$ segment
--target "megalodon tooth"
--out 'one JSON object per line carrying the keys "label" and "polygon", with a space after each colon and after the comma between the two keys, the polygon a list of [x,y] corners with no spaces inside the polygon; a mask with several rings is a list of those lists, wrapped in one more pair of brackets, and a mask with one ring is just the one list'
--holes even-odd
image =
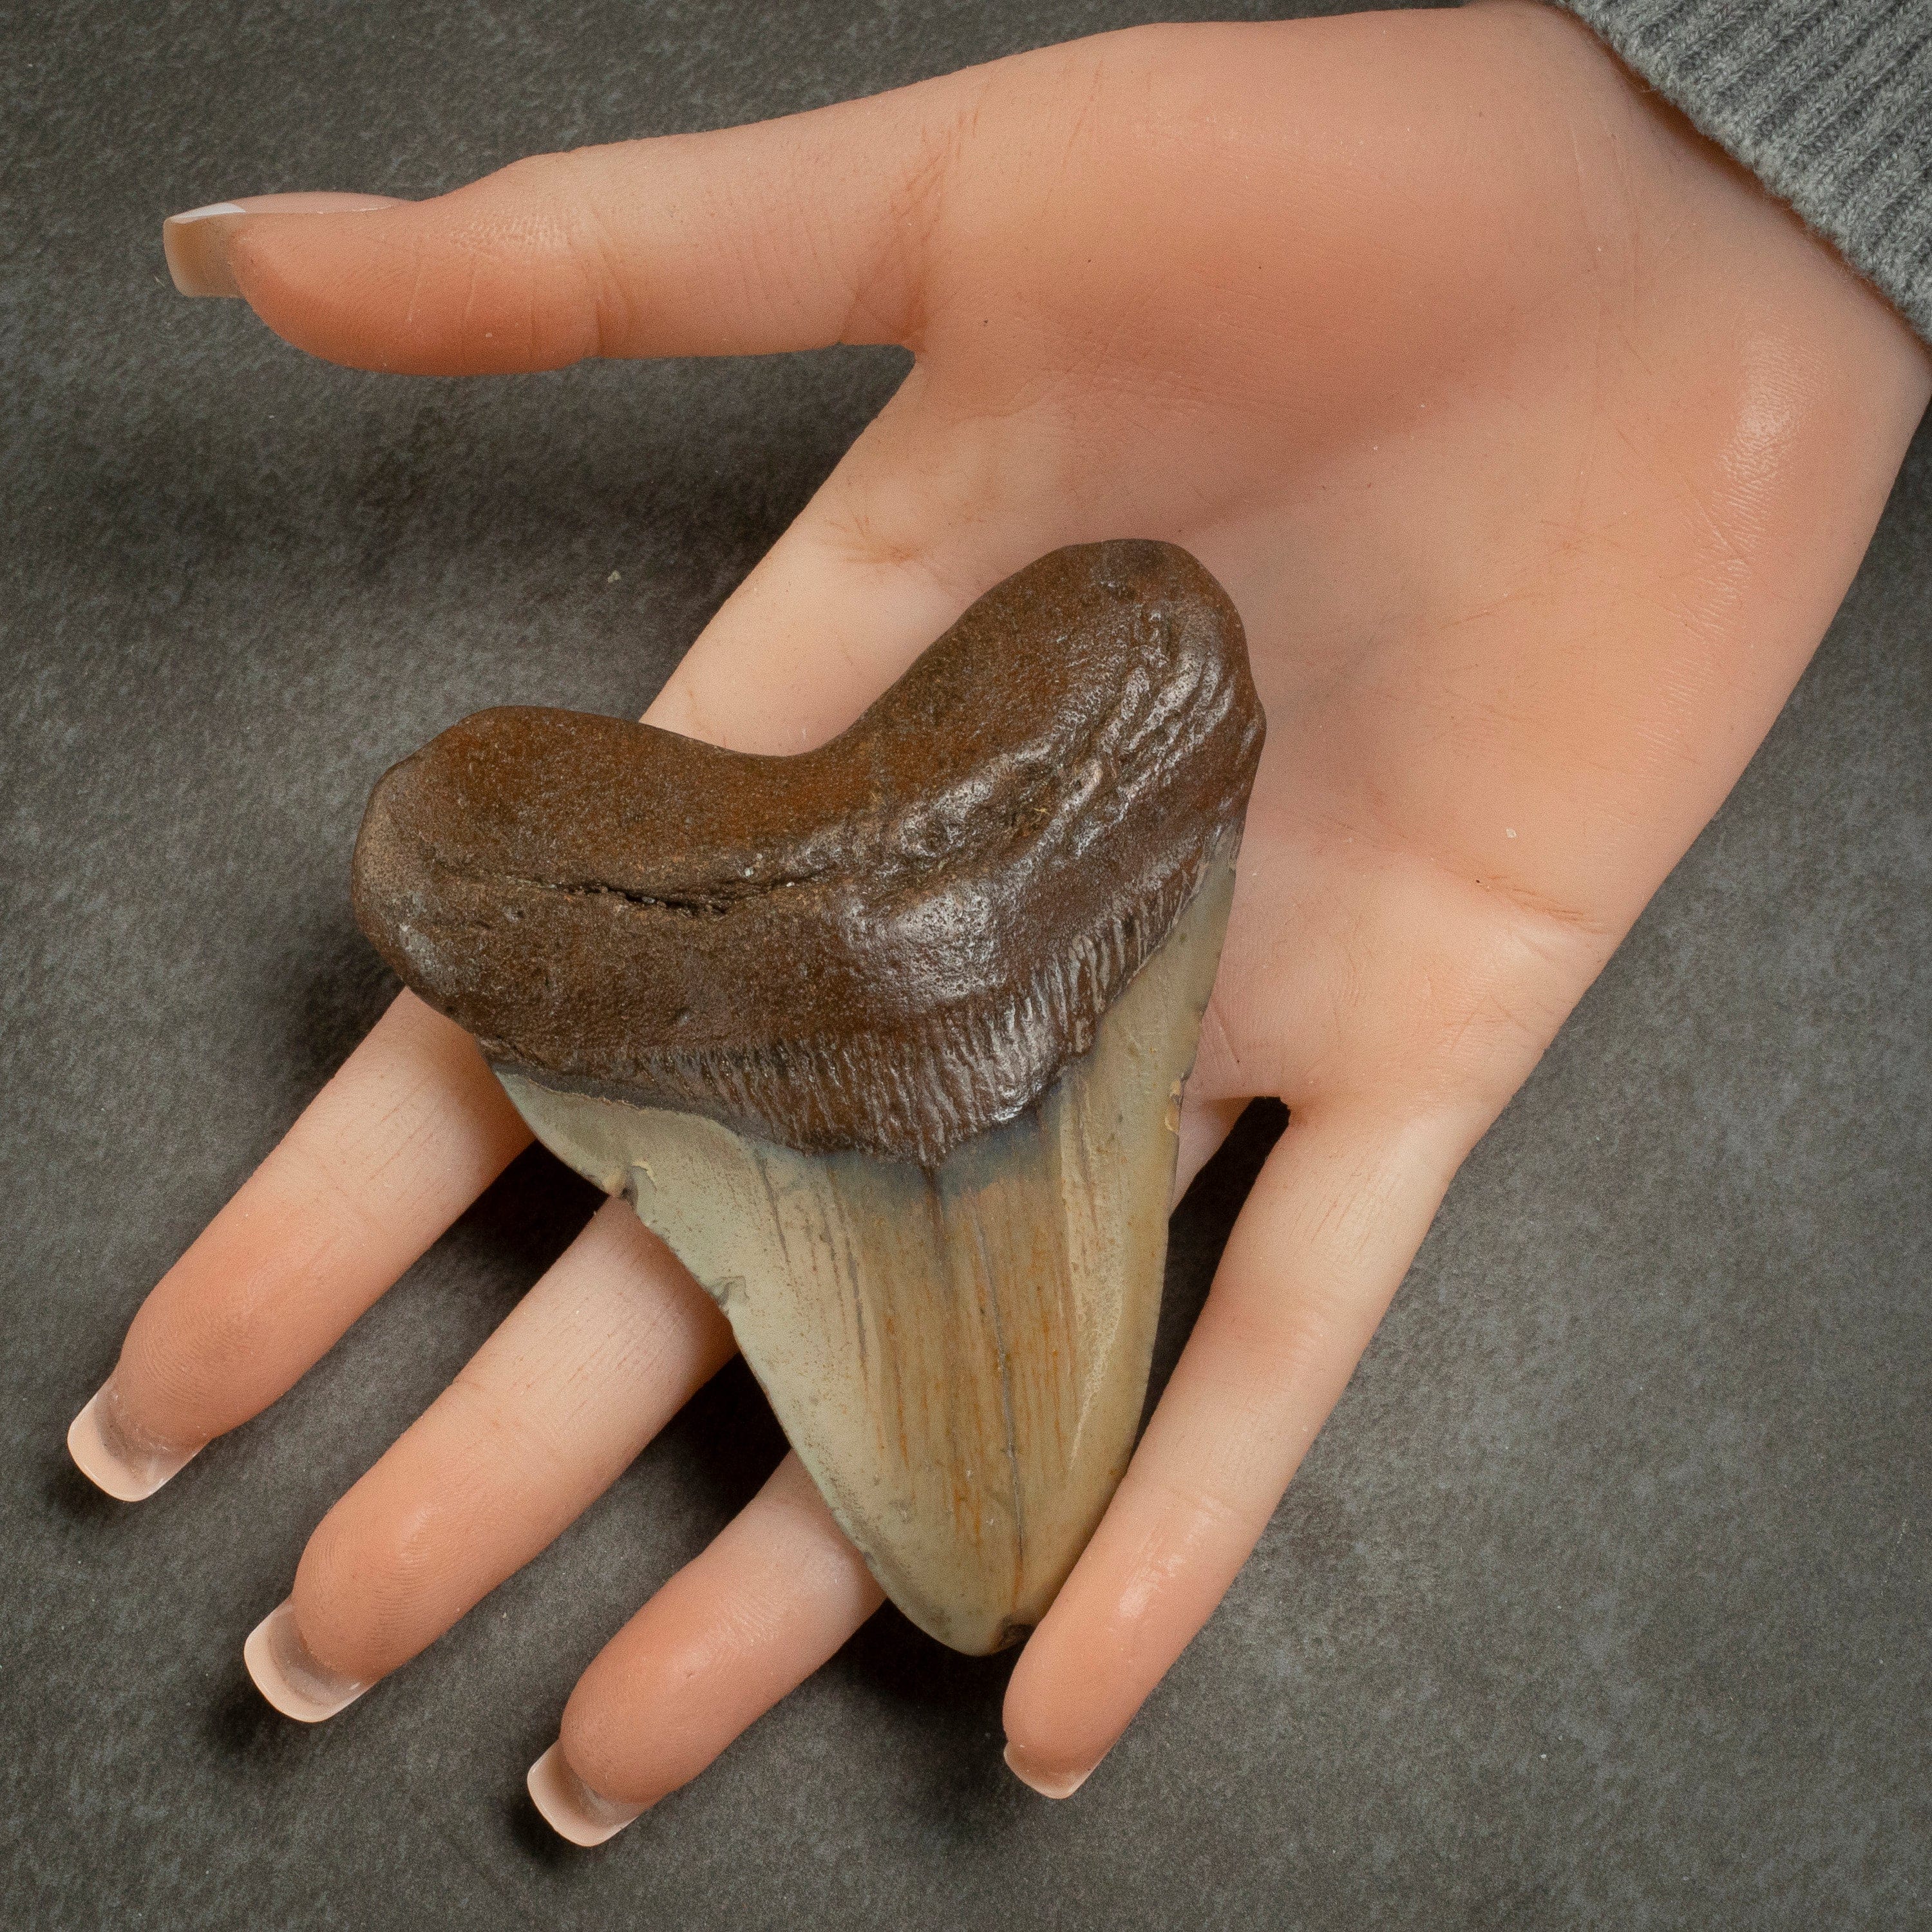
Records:
{"label": "megalodon tooth", "polygon": [[473,1034],[537,1137],[599,1187],[626,1196],[719,1304],[794,1448],[884,1589],[922,1628],[963,1652],[997,1650],[1040,1619],[1085,1544],[1124,1472],[1142,1411],[1160,1295],[1180,1096],[1219,958],[1244,815],[1265,729],[1237,613],[1208,572],[1174,545],[1120,541],[1054,551],[984,595],[846,731],[816,750],[787,758],[738,754],[645,724],[545,708],[500,708],[464,720],[385,774],[374,790],[356,850],[352,892],[358,922],[405,983]]}

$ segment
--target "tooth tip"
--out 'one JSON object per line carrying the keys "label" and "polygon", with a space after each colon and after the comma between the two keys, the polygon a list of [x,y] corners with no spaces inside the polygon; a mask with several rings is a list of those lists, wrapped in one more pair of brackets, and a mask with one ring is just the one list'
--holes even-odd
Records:
{"label": "tooth tip", "polygon": [[320,1664],[309,1651],[296,1626],[290,1605],[285,1600],[256,1625],[244,1642],[244,1664],[260,1693],[269,1704],[284,1715],[304,1723],[316,1724],[331,1718],[356,1700],[368,1688],[367,1684],[346,1679]]}
{"label": "tooth tip", "polygon": [[644,1809],[604,1798],[586,1786],[564,1759],[560,1742],[554,1744],[530,1767],[526,1774],[526,1787],[533,1804],[550,1828],[570,1843],[586,1849],[604,1844],[634,1821]]}

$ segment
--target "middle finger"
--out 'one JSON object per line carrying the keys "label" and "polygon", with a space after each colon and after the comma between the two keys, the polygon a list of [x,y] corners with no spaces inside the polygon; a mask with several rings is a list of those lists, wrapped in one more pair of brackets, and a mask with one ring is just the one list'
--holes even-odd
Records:
{"label": "middle finger", "polygon": [[728,1323],[692,1277],[622,1200],[609,1201],[431,1407],[331,1510],[304,1549],[291,1594],[248,1638],[244,1655],[259,1688],[279,1710],[309,1722],[327,1718],[433,1642],[496,1585],[541,1551],[604,1490],[734,1351]]}

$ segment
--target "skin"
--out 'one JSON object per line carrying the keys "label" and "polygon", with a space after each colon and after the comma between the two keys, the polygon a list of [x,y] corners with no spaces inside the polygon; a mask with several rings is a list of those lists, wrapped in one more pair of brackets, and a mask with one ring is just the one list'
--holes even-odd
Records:
{"label": "skin", "polygon": [[[326,212],[268,202],[204,236],[266,323],[304,350],[364,369],[442,374],[554,368],[584,356],[758,352],[846,341],[904,344],[916,358],[903,387],[696,644],[648,715],[666,727],[750,751],[800,751],[840,730],[982,590],[1053,546],[1126,534],[1168,538],[1198,554],[1243,611],[1269,723],[1232,926],[1184,1122],[1184,1185],[1252,1095],[1280,1096],[1292,1116],[1240,1216],[1198,1327],[1102,1528],[1015,1668],[1004,1707],[1011,1762],[1036,1787],[1064,1795],[1100,1762],[1242,1564],[1397,1287],[1452,1176],[1743,768],[1802,670],[1856,568],[1932,383],[1928,355],[1880,296],[1562,15],[1512,4],[1446,12],[1137,31],[1060,47],[782,122],[532,159],[435,201]],[[722,1319],[620,1204],[604,1209],[446,1394],[328,1514],[302,1556],[291,1600],[302,1639],[324,1668],[364,1682],[402,1665],[584,1509],[729,1352]],[[137,1314],[110,1388],[124,1441],[178,1452],[235,1426],[280,1395],[518,1151],[526,1137],[465,1037],[406,994]],[[879,1594],[789,1460],[757,1500],[590,1664],[562,1716],[562,1754],[584,1785],[628,1808],[674,1790],[839,1645]]]}

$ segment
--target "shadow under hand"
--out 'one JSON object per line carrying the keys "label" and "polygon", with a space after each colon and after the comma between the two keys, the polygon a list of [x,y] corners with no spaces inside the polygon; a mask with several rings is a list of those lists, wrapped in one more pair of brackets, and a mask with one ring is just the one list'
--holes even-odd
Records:
{"label": "shadow under hand", "polygon": [[238,1658],[204,1709],[203,1732],[216,1757],[236,1772],[252,1778],[269,1775],[299,1762],[301,1747],[312,1727],[300,1726],[268,1705],[248,1676]]}
{"label": "shadow under hand", "polygon": [[1237,1217],[1266,1159],[1287,1125],[1288,1110],[1277,1099],[1258,1099],[1249,1103],[1221,1147],[1196,1177],[1171,1219],[1163,1295],[1141,1427],[1143,1431],[1170,1378],[1207,1298],[1217,1267]]}
{"label": "shadow under hand", "polygon": [[500,1320],[573,1242],[606,1198],[542,1146],[533,1144],[520,1154],[442,1238],[454,1254],[477,1262],[488,1258],[488,1268],[470,1264],[464,1271],[476,1281],[500,1282],[505,1304],[496,1318]]}
{"label": "shadow under hand", "polygon": [[45,1448],[38,1458],[42,1474],[41,1493],[46,1503],[58,1514],[73,1522],[86,1526],[91,1530],[110,1528],[128,1520],[128,1506],[110,1497],[77,1470],[62,1443]]}

